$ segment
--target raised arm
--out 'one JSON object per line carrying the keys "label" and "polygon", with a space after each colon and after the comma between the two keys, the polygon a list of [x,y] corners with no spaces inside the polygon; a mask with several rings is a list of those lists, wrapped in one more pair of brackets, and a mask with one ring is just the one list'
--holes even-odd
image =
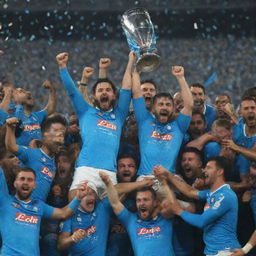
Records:
{"label": "raised arm", "polygon": [[123,194],[127,194],[132,192],[138,189],[143,187],[152,186],[154,183],[154,179],[152,178],[144,178],[143,180],[139,181],[131,182],[119,183],[115,185],[115,189],[116,189],[119,196],[121,196]]}
{"label": "raised arm", "polygon": [[76,113],[79,117],[88,109],[90,105],[84,100],[83,96],[76,86],[69,73],[67,69],[68,55],[69,57],[68,53],[64,52],[57,55],[56,58],[59,68],[61,79],[68,94],[71,100]]}
{"label": "raised arm", "polygon": [[76,196],[68,205],[62,208],[54,208],[54,211],[52,216],[50,217],[53,219],[66,219],[73,215],[74,213],[78,208],[80,204],[82,199],[88,194],[88,188],[86,183],[82,183],[77,187]]}
{"label": "raised arm", "polygon": [[141,85],[140,81],[140,77],[139,73],[135,70],[134,71],[132,74],[132,89],[133,97],[134,99],[142,97]]}
{"label": "raised arm", "polygon": [[56,93],[56,89],[54,85],[48,80],[44,81],[42,85],[44,88],[49,90],[49,96],[47,104],[45,108],[43,109],[47,111],[48,115],[50,115],[54,113],[56,108],[57,98]]}
{"label": "raised arm", "polygon": [[197,190],[189,185],[182,179],[178,176],[171,173],[166,169],[160,165],[154,167],[154,174],[156,177],[161,176],[165,176],[165,179],[172,183],[180,192],[189,198],[195,199],[199,199],[198,194],[198,190]]}
{"label": "raised arm", "polygon": [[94,68],[90,67],[85,67],[83,70],[82,76],[80,82],[79,90],[82,94],[84,98],[84,99],[87,103],[91,104],[91,103],[88,93],[88,83],[89,79],[93,74],[94,72]]}
{"label": "raised arm", "polygon": [[103,172],[100,172],[99,174],[102,180],[105,184],[107,189],[108,198],[111,205],[115,214],[119,214],[125,208],[123,204],[122,204],[120,200],[117,192],[112,182],[108,176],[108,175]]}
{"label": "raised arm", "polygon": [[7,126],[6,130],[5,143],[7,150],[8,150],[13,153],[16,153],[18,150],[18,145],[16,143],[15,130],[16,126],[19,122],[17,118],[15,117],[13,117],[6,120]]}
{"label": "raised arm", "polygon": [[135,52],[131,51],[129,54],[129,57],[125,72],[123,77],[122,84],[122,89],[132,89],[132,71],[133,67],[136,57]]}
{"label": "raised arm", "polygon": [[4,95],[4,97],[1,103],[0,104],[0,109],[6,112],[8,111],[10,102],[11,101],[12,93],[12,88],[10,87],[3,87]]}
{"label": "raised arm", "polygon": [[181,66],[173,66],[172,69],[172,73],[176,78],[179,84],[181,91],[181,95],[184,102],[184,106],[182,110],[181,111],[184,115],[188,115],[188,116],[192,115],[193,101],[192,95],[188,85],[185,79],[184,72],[184,68]]}
{"label": "raised arm", "polygon": [[111,59],[109,58],[101,58],[99,62],[99,79],[102,79],[107,78],[107,71],[111,64]]}

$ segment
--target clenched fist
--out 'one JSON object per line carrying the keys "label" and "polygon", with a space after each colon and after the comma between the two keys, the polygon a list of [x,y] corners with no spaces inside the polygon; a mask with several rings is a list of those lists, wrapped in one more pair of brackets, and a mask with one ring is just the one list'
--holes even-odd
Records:
{"label": "clenched fist", "polygon": [[67,66],[68,58],[69,54],[66,52],[62,53],[61,53],[56,56],[56,59],[59,66],[59,68],[65,68]]}

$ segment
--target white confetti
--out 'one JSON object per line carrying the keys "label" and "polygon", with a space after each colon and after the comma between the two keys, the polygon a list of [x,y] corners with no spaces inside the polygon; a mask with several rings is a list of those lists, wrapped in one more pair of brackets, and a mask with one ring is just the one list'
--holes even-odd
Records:
{"label": "white confetti", "polygon": [[40,67],[43,69],[41,70],[46,70],[45,66]]}
{"label": "white confetti", "polygon": [[46,26],[44,26],[45,31],[46,30],[48,30],[50,29]]}
{"label": "white confetti", "polygon": [[194,29],[198,29],[198,26],[196,22],[194,24]]}
{"label": "white confetti", "polygon": [[11,21],[8,25],[8,27],[11,27],[13,24]]}

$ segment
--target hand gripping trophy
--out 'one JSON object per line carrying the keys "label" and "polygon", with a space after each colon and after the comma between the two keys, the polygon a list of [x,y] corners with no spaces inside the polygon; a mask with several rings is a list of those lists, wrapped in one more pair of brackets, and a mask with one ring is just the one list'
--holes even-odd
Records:
{"label": "hand gripping trophy", "polygon": [[160,62],[160,56],[153,52],[157,52],[156,45],[156,37],[153,24],[152,23],[149,14],[147,10],[143,8],[135,8],[126,11],[122,16],[121,23],[122,27],[126,35],[128,44],[130,49],[135,51],[138,59],[136,65],[137,70],[143,72],[151,72],[159,66]]}

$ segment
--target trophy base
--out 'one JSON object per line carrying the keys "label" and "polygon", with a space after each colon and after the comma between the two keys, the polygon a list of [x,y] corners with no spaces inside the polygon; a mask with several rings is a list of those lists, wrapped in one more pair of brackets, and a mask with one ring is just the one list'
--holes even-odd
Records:
{"label": "trophy base", "polygon": [[136,64],[136,67],[139,72],[150,72],[158,68],[160,64],[160,56],[154,53],[144,53],[144,54],[140,56]]}

